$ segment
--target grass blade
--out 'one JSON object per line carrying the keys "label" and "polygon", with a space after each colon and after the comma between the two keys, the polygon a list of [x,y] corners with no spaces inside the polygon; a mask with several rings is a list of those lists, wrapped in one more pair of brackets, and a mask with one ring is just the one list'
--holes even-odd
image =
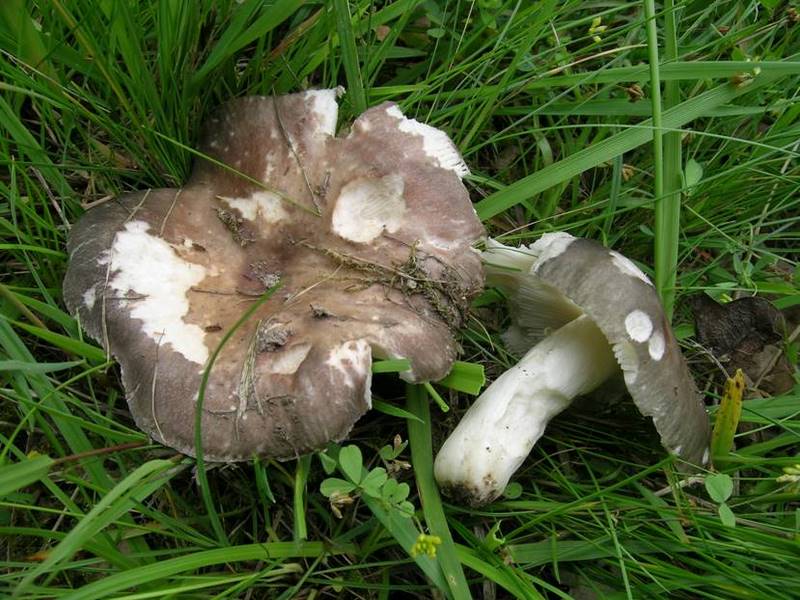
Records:
{"label": "grass blade", "polygon": [[[663,303],[665,299],[665,285],[669,283],[669,274],[674,274],[674,265],[669,264],[670,257],[674,254],[676,263],[677,255],[677,238],[673,239],[673,234],[677,235],[677,231],[672,228],[670,216],[673,211],[664,196],[664,169],[661,82],[659,71],[659,63],[658,38],[654,0],[644,0],[644,9],[649,65],[652,114],[653,196],[656,211],[655,232],[655,284]],[[664,221],[669,218],[669,223]]]}
{"label": "grass blade", "polygon": [[308,534],[306,520],[306,486],[310,470],[313,454],[307,454],[297,459],[294,484],[293,505],[294,508],[293,513],[294,518],[293,533],[295,541],[302,541],[308,539]]}
{"label": "grass blade", "polygon": [[81,361],[76,361],[53,363],[27,363],[23,361],[7,360],[0,360],[0,372],[16,371],[26,373],[49,373],[69,369],[82,364]]}
{"label": "grass blade", "polygon": [[59,76],[47,59],[48,52],[41,33],[36,26],[28,11],[24,0],[6,0],[0,4],[0,22],[16,42],[17,56],[24,61],[31,67],[43,73],[51,79],[57,80]]}
{"label": "grass blade", "polygon": [[485,377],[484,368],[482,364],[460,361],[456,361],[453,366],[449,374],[443,379],[436,382],[437,384],[454,390],[463,392],[474,396],[479,394],[485,382]]}
{"label": "grass blade", "polygon": [[505,566],[495,566],[480,558],[478,553],[460,544],[456,544],[457,554],[461,562],[514,595],[515,598],[526,600],[545,600],[543,596],[531,585],[520,578]]}
{"label": "grass blade", "polygon": [[280,287],[280,282],[268,290],[250,306],[225,334],[210,357],[202,375],[195,412],[195,446],[198,482],[206,509],[217,539],[222,545],[227,545],[227,536],[223,528],[212,497],[205,468],[205,463],[203,455],[202,428],[203,405],[205,398],[205,393],[213,366],[223,348],[234,334]]}
{"label": "grass blade", "polygon": [[366,110],[367,106],[366,97],[356,45],[355,36],[352,24],[352,19],[349,9],[349,4],[347,0],[333,0],[333,7],[342,55],[342,59],[348,86],[348,94],[352,102],[354,110],[357,115]]}
{"label": "grass blade", "polygon": [[[653,120],[649,119],[634,127],[626,130],[598,143],[593,144],[502,189],[492,194],[474,206],[481,220],[486,220],[517,204],[522,202],[589,169],[596,167],[624,153],[632,150],[652,140]],[[726,104],[741,95],[769,85],[777,79],[779,75],[771,76],[762,74],[747,88],[726,84],[719,86],[682,103],[663,113],[661,125],[663,129],[679,129],[712,108]]]}
{"label": "grass blade", "polygon": [[[419,532],[412,523],[411,519],[399,516],[396,511],[387,510],[378,499],[363,495],[361,500],[410,557],[412,548],[417,540]],[[415,563],[438,589],[442,594],[449,595],[449,589],[439,561],[426,555],[420,554],[412,558]]]}
{"label": "grass blade", "polygon": [[373,409],[385,414],[399,418],[406,419],[411,419],[420,420],[416,416],[403,409],[386,402],[379,400],[373,398]]}
{"label": "grass blade", "polygon": [[[776,77],[800,74],[800,65],[795,54],[782,61],[682,61],[664,65],[660,70],[660,81],[683,80],[726,79],[756,68],[761,68],[763,74]],[[649,64],[643,64],[635,66],[607,68],[585,73],[544,77],[525,84],[525,90],[546,89],[557,87],[569,87],[586,84],[616,84],[626,82],[639,82],[648,80]]]}
{"label": "grass blade", "polygon": [[390,359],[388,360],[384,360],[374,361],[372,365],[372,373],[397,373],[409,370],[411,366],[409,359]]}
{"label": "grass blade", "polygon": [[272,542],[238,546],[202,551],[164,561],[142,568],[133,569],[96,581],[62,597],[65,600],[91,600],[108,597],[124,590],[149,582],[155,581],[190,571],[195,571],[215,565],[257,561],[271,561],[290,558],[314,558],[319,556],[352,553],[355,547],[349,545],[330,546],[322,542]]}
{"label": "grass blade", "polygon": [[94,364],[102,364],[106,362],[108,358],[103,350],[92,344],[76,339],[25,323],[19,322],[14,322],[14,325],[72,355],[81,357]]}
{"label": "grass blade", "polygon": [[[286,20],[305,3],[301,0],[279,0],[266,4],[260,0],[252,0],[240,4],[226,29],[212,49],[204,64],[198,69],[191,82],[191,89],[197,89],[203,85],[211,75],[224,61],[229,59],[248,44],[272,31]],[[261,14],[251,23],[247,24],[260,10]]]}
{"label": "grass blade", "polygon": [[29,486],[47,475],[54,462],[49,456],[43,455],[38,455],[26,459],[20,462],[0,467],[0,499],[22,488]]}
{"label": "grass blade", "polygon": [[442,541],[437,556],[452,596],[456,600],[471,598],[469,588],[451,535],[433,474],[433,459],[431,435],[431,418],[427,396],[422,386],[409,384],[406,388],[407,404],[408,411],[416,415],[422,422],[408,420],[408,428],[412,462],[423,512],[430,534],[439,536]]}
{"label": "grass blade", "polygon": [[165,475],[169,469],[174,469],[176,463],[171,460],[152,460],[142,465],[111,489],[80,521],[61,542],[50,551],[46,559],[32,570],[22,581],[15,591],[15,596],[19,596],[28,589],[39,576],[52,571],[54,567],[72,556],[91,539],[120,517],[126,514],[137,504],[141,502],[167,483],[172,475]]}
{"label": "grass blade", "polygon": [[[682,164],[681,132],[677,131],[663,132],[663,141],[662,194],[656,202],[655,211],[655,282],[660,294],[668,319],[671,319],[676,295],[675,285],[676,281],[681,214]],[[678,56],[677,37],[677,15],[673,0],[664,0],[664,15],[665,57],[668,62],[676,61]],[[678,105],[680,101],[680,80],[664,81],[664,107],[668,109]]]}

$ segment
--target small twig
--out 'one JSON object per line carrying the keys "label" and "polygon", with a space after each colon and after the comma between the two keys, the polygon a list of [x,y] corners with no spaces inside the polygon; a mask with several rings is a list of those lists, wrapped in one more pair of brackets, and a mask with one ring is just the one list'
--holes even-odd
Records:
{"label": "small twig", "polygon": [[162,331],[156,343],[155,353],[154,362],[155,360],[151,389],[151,410],[153,421],[161,441],[166,443],[166,440],[160,427],[156,413],[156,404],[155,400],[156,392],[158,369],[159,362],[158,357],[160,346],[166,332]]}
{"label": "small twig", "polygon": [[263,414],[261,403],[257,393],[255,365],[256,347],[258,335],[263,319],[259,319],[251,338],[242,368],[239,384],[237,390],[239,397],[239,403],[234,421],[234,430],[235,438],[238,440],[240,436],[239,428],[239,424],[248,407],[248,403],[251,393],[255,401],[257,408],[259,414]]}
{"label": "small twig", "polygon": [[297,298],[310,291],[319,285],[334,278],[341,269],[343,265],[339,264],[335,270],[327,276],[305,288],[299,291],[286,299],[284,303],[288,304],[297,300]]}
{"label": "small twig", "polygon": [[189,287],[189,291],[198,293],[202,293],[218,295],[225,295],[232,296],[237,295],[237,292],[233,292],[217,290],[207,289],[201,288],[194,286]]}
{"label": "small twig", "polygon": [[112,239],[111,248],[109,248],[109,259],[103,284],[101,308],[101,329],[103,341],[103,347],[107,358],[110,358],[110,345],[108,333],[107,312],[107,293],[112,269],[113,255],[113,246],[116,239],[116,232]]}
{"label": "small twig", "polygon": [[306,171],[294,146],[283,124],[278,107],[278,100],[273,90],[273,97],[272,102],[276,117],[277,123],[282,135],[284,138],[291,153],[298,165],[303,176],[304,181],[309,192],[313,203],[318,213],[321,213],[321,209],[315,192],[308,178]]}
{"label": "small twig", "polygon": [[193,285],[193,286],[189,288],[189,292],[195,292],[199,294],[213,294],[217,296],[260,296],[265,292],[261,292],[257,294],[252,294],[248,292],[243,291],[238,288],[231,292],[224,290],[212,290],[205,288],[201,288]]}
{"label": "small twig", "polygon": [[159,236],[163,238],[163,236],[166,224],[171,215],[178,200],[182,192],[182,188],[179,188],[176,192],[173,199],[171,204],[161,224],[159,231]]}
{"label": "small twig", "polygon": [[59,206],[58,201],[49,186],[45,178],[41,174],[38,169],[32,168],[33,173],[45,191],[53,206],[56,212],[60,218],[65,229],[69,231],[71,227],[69,221],[64,214],[62,208]]}
{"label": "small twig", "polygon": [[248,297],[260,297],[264,292],[265,288],[260,291],[247,291],[240,288],[235,289],[236,294]]}
{"label": "small twig", "polygon": [[135,442],[130,442],[114,446],[101,448],[66,456],[55,460],[53,464],[58,465],[69,462],[74,462],[93,457],[145,446],[151,443],[148,441],[139,441]]}
{"label": "small twig", "polygon": [[640,49],[646,47],[646,44],[631,44],[624,46],[616,47],[611,49],[595,53],[573,61],[567,64],[546,71],[537,77],[532,78],[535,79],[540,79],[551,76],[556,75],[561,72],[568,70],[582,63],[613,54],[628,50]]}
{"label": "small twig", "polygon": [[227,291],[210,289],[200,288],[192,285],[189,289],[190,292],[202,293],[206,294],[228,296],[243,296],[247,298],[256,298],[262,296],[264,292],[263,290],[258,292],[253,292],[237,288],[233,291]]}
{"label": "small twig", "polygon": [[107,195],[98,199],[89,201],[81,201],[81,207],[85,210],[89,210],[103,204],[115,199],[115,196],[111,195]]}
{"label": "small twig", "polygon": [[277,46],[270,52],[269,57],[270,61],[273,61],[280,57],[283,58],[286,50],[299,39],[301,39],[306,31],[312,27],[324,12],[325,9],[319,9],[285,36]]}
{"label": "small twig", "polygon": [[722,372],[726,379],[730,379],[731,377],[728,371],[715,355],[707,348],[698,342],[694,341],[695,342],[690,342],[692,346],[699,350],[703,354],[712,362],[716,365],[718,369]]}
{"label": "small twig", "polygon": [[[53,532],[55,532],[59,530],[64,520],[68,513],[67,507],[65,505],[65,509],[61,512],[53,525],[50,530]],[[73,502],[81,490],[81,486],[76,486],[71,495],[70,498]],[[46,552],[49,545],[46,541],[42,546],[40,552]]]}
{"label": "small twig", "polygon": [[676,484],[667,486],[657,491],[653,492],[654,496],[661,497],[673,492],[676,486],[681,489],[695,485],[699,483],[703,483],[705,479],[703,476],[690,476],[680,481]]}

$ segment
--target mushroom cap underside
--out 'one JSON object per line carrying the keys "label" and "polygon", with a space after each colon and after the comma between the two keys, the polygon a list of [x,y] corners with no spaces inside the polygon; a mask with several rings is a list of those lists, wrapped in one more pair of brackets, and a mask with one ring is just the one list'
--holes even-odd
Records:
{"label": "mushroom cap underside", "polygon": [[187,454],[194,454],[194,417],[201,377],[211,353],[247,309],[279,280],[280,288],[230,337],[213,366],[202,406],[203,453],[209,460],[230,461],[259,456],[289,458],[346,436],[356,420],[370,408],[371,357],[408,358],[412,368],[402,375],[412,382],[446,376],[458,352],[454,332],[484,280],[479,258],[470,246],[483,232],[459,176],[464,174],[455,148],[444,133],[406,118],[390,103],[362,113],[347,137],[335,137],[336,91],[320,90],[276,98],[247,98],[235,101],[212,119],[200,150],[213,160],[199,162],[184,188],[151,190],[123,197],[88,211],[70,232],[70,262],[64,285],[65,301],[88,332],[119,360],[131,411],[138,425],[152,437]]}
{"label": "mushroom cap underside", "polygon": [[[632,261],[592,240],[577,238],[565,233],[546,234],[529,248],[530,272],[546,285],[562,294],[569,302],[559,309],[559,316],[568,315],[576,308],[589,316],[605,335],[623,372],[625,383],[639,411],[652,419],[666,449],[690,463],[698,465],[708,463],[710,432],[709,421],[702,399],[675,339],[657,293],[649,279]],[[553,323],[556,328],[564,323]]]}

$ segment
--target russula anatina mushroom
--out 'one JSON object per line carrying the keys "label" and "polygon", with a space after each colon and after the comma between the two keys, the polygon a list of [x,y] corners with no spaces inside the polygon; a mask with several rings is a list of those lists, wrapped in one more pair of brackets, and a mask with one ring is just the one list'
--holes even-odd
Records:
{"label": "russula anatina mushroom", "polygon": [[575,396],[588,393],[621,369],[625,384],[640,412],[653,420],[664,447],[692,465],[708,463],[709,422],[702,400],[683,358],[652,283],[631,260],[594,242],[562,233],[545,234],[529,247],[512,248],[489,239],[484,255],[488,283],[505,291],[510,298],[512,325],[503,338],[511,350],[525,355],[519,363],[496,379],[472,405],[442,447],[435,460],[435,477],[444,491],[455,498],[475,506],[490,502],[502,493],[510,479],[542,435],[548,422],[570,404]]}
{"label": "russula anatina mushroom", "polygon": [[158,441],[193,456],[195,412],[201,378],[210,355],[241,315],[280,279],[281,287],[228,340],[211,371],[202,409],[203,456],[212,461],[245,460],[253,456],[289,458],[346,436],[357,419],[371,407],[370,381],[372,357],[407,358],[412,367],[401,375],[409,381],[437,380],[447,374],[458,352],[454,332],[462,323],[470,300],[484,285],[480,257],[470,246],[484,233],[460,178],[469,172],[454,145],[442,131],[403,116],[396,105],[388,103],[367,110],[354,123],[348,135],[336,138],[338,90],[317,90],[279,97],[249,97],[230,102],[209,123],[199,149],[212,159],[198,161],[188,182],[181,189],[160,189],[131,194],[92,209],[72,228],[69,241],[70,262],[64,285],[65,301],[87,331],[118,359],[132,415],[139,427]]}

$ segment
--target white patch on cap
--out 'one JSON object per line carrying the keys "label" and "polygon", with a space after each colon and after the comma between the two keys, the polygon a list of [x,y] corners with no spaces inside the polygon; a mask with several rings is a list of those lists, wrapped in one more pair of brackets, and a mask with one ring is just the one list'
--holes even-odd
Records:
{"label": "white patch on cap", "polygon": [[654,285],[652,283],[645,273],[641,271],[638,266],[629,259],[618,252],[612,250],[610,253],[614,264],[622,273],[639,279],[650,286]]}
{"label": "white patch on cap", "polygon": [[300,366],[309,354],[311,348],[311,344],[306,342],[293,345],[275,352],[263,353],[264,358],[263,368],[270,373],[289,375],[295,373]]}
{"label": "white patch on cap", "polygon": [[663,357],[665,349],[665,342],[664,335],[659,331],[654,331],[648,342],[648,351],[652,359],[658,361]]}
{"label": "white patch on cap", "polygon": [[370,376],[371,372],[371,349],[368,343],[363,339],[359,339],[346,342],[335,347],[331,350],[325,364],[329,365],[341,373],[344,377],[345,382],[348,387],[355,387],[359,379]]}
{"label": "white patch on cap", "polygon": [[682,451],[682,445],[679,445],[672,450],[672,454],[679,456],[681,456],[680,455]]}
{"label": "white patch on cap", "polygon": [[653,332],[653,325],[648,315],[644,312],[637,309],[628,314],[625,319],[625,326],[628,336],[633,340],[640,343],[648,340]]}
{"label": "white patch on cap", "polygon": [[305,92],[305,97],[311,100],[311,110],[315,116],[318,122],[316,132],[331,136],[335,135],[338,113],[338,107],[337,98],[344,92],[343,88],[339,87],[333,89],[311,90]]}
{"label": "white patch on cap", "polygon": [[617,362],[621,367],[626,385],[631,385],[636,381],[638,374],[639,362],[636,350],[633,345],[626,341],[622,341],[613,345],[612,348]]}
{"label": "white patch on cap", "polygon": [[701,461],[702,465],[708,464],[709,460],[709,450],[707,447],[704,451]]}
{"label": "white patch on cap", "polygon": [[288,214],[283,206],[283,202],[278,195],[267,191],[256,191],[251,196],[244,198],[234,198],[222,196],[217,197],[223,201],[231,208],[238,210],[244,219],[250,221],[255,221],[259,218],[268,224],[276,223],[287,218]]}
{"label": "white patch on cap", "polygon": [[404,346],[401,340],[416,339],[422,339],[426,336],[425,325],[421,320],[415,319],[407,320],[399,323],[386,321],[386,315],[377,315],[376,322],[382,322],[383,326],[375,330],[377,334],[371,340],[371,356],[376,356],[383,359],[410,359],[409,369],[398,373],[399,377],[405,381],[414,382],[419,380],[415,370],[415,361],[406,355],[408,348]]}
{"label": "white patch on cap", "polygon": [[406,118],[398,107],[394,105],[386,109],[387,115],[400,120],[398,127],[402,132],[421,137],[423,141],[423,147],[426,154],[435,161],[440,168],[454,171],[461,179],[470,173],[469,169],[464,161],[455,145],[446,133],[436,128],[413,119]]}
{"label": "white patch on cap", "polygon": [[205,333],[199,325],[185,323],[183,318],[189,311],[188,290],[206,277],[206,268],[181,259],[167,242],[157,236],[149,234],[150,225],[143,221],[131,221],[125,225],[125,229],[116,234],[110,252],[110,267],[112,275],[108,286],[120,295],[131,293],[139,297],[125,302],[131,307],[130,318],[141,320],[143,333],[163,346],[167,344],[190,361],[202,364],[206,362],[209,353],[204,342]]}
{"label": "white patch on cap", "polygon": [[462,244],[462,239],[450,239],[448,240],[433,236],[431,236],[424,241],[428,245],[438,250],[445,251],[451,251]]}
{"label": "white patch on cap", "polygon": [[275,166],[275,153],[271,151],[266,154],[264,158],[265,164],[265,168],[263,176],[263,181],[270,182],[276,167]]}
{"label": "white patch on cap", "polygon": [[96,299],[96,292],[97,294],[96,283],[89,288],[85,291],[82,297],[83,302],[87,309],[92,310],[94,306]]}
{"label": "white patch on cap", "polygon": [[571,244],[575,241],[575,237],[565,232],[555,232],[544,234],[534,243],[529,248],[537,257],[533,265],[533,271],[535,272],[546,262],[564,253]]}
{"label": "white patch on cap", "polygon": [[332,217],[332,227],[334,232],[342,238],[359,243],[367,243],[375,239],[385,230],[390,233],[397,231],[402,224],[406,210],[405,202],[403,198],[404,182],[401,176],[396,173],[379,178],[359,178],[351,181],[342,188],[336,201]]}

